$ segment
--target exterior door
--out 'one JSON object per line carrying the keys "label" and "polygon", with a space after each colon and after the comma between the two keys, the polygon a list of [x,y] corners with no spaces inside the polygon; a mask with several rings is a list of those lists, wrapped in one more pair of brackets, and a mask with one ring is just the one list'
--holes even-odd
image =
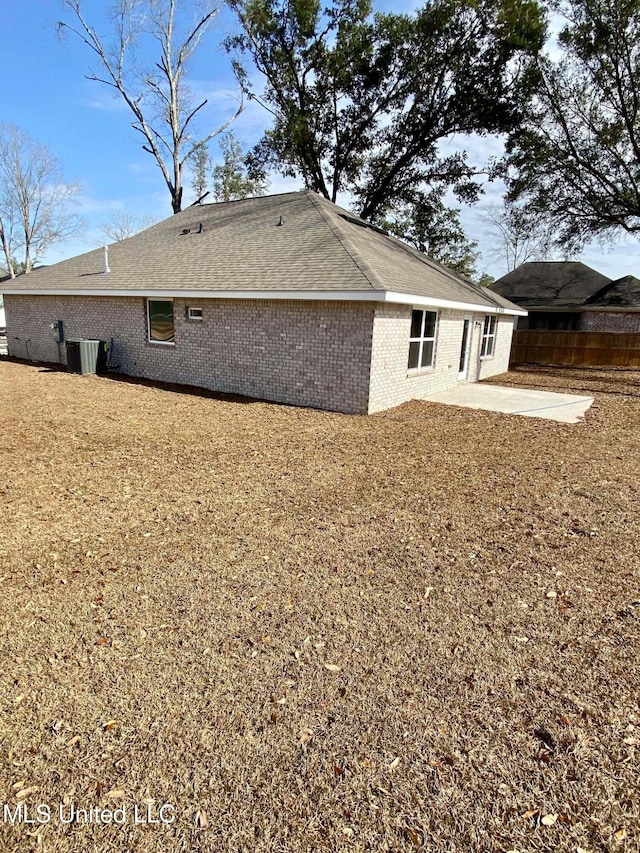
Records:
{"label": "exterior door", "polygon": [[468,377],[469,365],[471,349],[472,327],[472,316],[465,316],[463,322],[463,330],[460,354],[458,378],[459,381],[465,381]]}

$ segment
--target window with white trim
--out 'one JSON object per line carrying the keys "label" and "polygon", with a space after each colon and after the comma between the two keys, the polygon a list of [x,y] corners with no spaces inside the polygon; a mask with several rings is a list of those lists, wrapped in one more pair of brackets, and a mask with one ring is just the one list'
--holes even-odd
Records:
{"label": "window with white trim", "polygon": [[408,365],[408,370],[416,370],[430,368],[434,365],[437,322],[437,312],[415,309],[412,312]]}
{"label": "window with white trim", "polygon": [[203,321],[203,309],[201,308],[193,307],[189,306],[187,312],[187,318],[192,321]]}
{"label": "window with white trim", "polygon": [[486,315],[484,321],[481,348],[481,358],[493,356],[495,351],[496,329],[496,325],[497,319],[495,315]]}
{"label": "window with white trim", "polygon": [[175,333],[173,304],[173,300],[157,300],[147,299],[148,338],[150,342],[159,343],[175,343]]}

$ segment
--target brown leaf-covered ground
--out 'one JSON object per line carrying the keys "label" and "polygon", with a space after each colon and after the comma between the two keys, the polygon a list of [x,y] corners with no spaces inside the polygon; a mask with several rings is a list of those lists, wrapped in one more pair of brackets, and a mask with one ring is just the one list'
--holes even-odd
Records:
{"label": "brown leaf-covered ground", "polygon": [[[571,425],[416,402],[367,418],[201,395],[106,378],[83,377],[1,360],[0,611],[0,810],[1,851],[371,851],[634,851],[640,849],[639,764],[640,751],[639,658],[640,372],[524,369],[501,378],[501,382],[593,394],[596,402],[581,425]],[[115,809],[120,822],[85,823],[92,811],[67,824],[72,809]],[[31,820],[38,805],[50,807],[49,823],[10,823],[20,802]],[[166,823],[135,823],[135,816],[157,818],[164,803]]]}

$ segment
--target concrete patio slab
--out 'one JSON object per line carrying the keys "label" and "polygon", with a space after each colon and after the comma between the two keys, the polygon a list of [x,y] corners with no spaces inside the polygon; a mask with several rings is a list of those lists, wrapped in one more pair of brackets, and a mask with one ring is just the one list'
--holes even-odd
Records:
{"label": "concrete patio slab", "polygon": [[499,386],[483,383],[469,383],[422,398],[429,401],[464,407],[552,420],[565,423],[580,423],[593,402],[593,397],[585,397],[569,394]]}

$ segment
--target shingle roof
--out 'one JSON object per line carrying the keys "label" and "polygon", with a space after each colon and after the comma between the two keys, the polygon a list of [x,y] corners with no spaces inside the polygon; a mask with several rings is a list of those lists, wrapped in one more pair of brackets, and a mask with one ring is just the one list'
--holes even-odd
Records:
{"label": "shingle roof", "polygon": [[584,303],[585,307],[596,308],[624,308],[636,310],[640,309],[640,280],[633,276],[629,275],[611,282],[596,292]]}
{"label": "shingle roof", "polygon": [[109,246],[109,273],[104,274],[103,249],[98,249],[45,268],[41,268],[12,281],[4,292],[32,291],[58,293],[78,291],[93,293],[160,291],[178,294],[182,292],[209,294],[237,292],[286,293],[350,293],[378,298],[382,292],[399,293],[516,312],[518,307],[463,278],[410,247],[310,191],[301,191],[232,202],[192,206],[132,237]]}
{"label": "shingle roof", "polygon": [[540,308],[574,308],[582,305],[589,297],[612,280],[580,262],[527,262],[496,281],[490,286],[495,292],[527,309]]}

